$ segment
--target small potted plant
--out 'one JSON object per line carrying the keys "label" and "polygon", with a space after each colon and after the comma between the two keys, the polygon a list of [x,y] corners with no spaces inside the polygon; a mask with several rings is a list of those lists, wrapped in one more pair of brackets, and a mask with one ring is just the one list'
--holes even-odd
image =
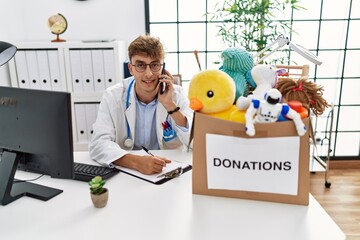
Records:
{"label": "small potted plant", "polygon": [[96,176],[90,181],[88,183],[90,187],[91,194],[91,198],[93,203],[96,208],[102,208],[106,206],[108,199],[108,189],[103,187],[106,182],[107,181],[103,180],[101,176]]}

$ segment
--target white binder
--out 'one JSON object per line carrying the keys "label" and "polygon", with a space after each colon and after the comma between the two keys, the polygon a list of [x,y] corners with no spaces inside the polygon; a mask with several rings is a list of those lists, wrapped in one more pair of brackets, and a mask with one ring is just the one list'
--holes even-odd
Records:
{"label": "white binder", "polygon": [[87,104],[80,103],[78,104],[74,104],[75,116],[76,125],[77,135],[77,143],[85,143],[85,145],[88,141],[88,136],[87,125],[86,114],[85,105]]}
{"label": "white binder", "polygon": [[48,58],[50,75],[51,85],[51,89],[54,91],[66,91],[66,89],[63,89],[62,79],[60,71],[60,66],[58,52],[57,50],[48,50],[47,52]]}
{"label": "white binder", "polygon": [[84,92],[94,92],[94,85],[93,68],[91,52],[91,50],[80,50],[81,62],[81,69],[83,81],[83,88]]}
{"label": "white binder", "polygon": [[30,88],[35,89],[41,89],[39,78],[38,65],[36,50],[29,50],[24,53],[26,53],[26,57],[28,69],[29,78]]}
{"label": "white binder", "polygon": [[[104,58],[104,62],[105,78],[106,82],[105,83],[105,87],[107,88],[115,84],[116,83],[115,74],[115,63],[114,54],[114,50],[104,50],[103,52]],[[120,67],[119,65],[118,67]]]}
{"label": "white binder", "polygon": [[69,51],[70,55],[70,62],[71,70],[70,68],[71,74],[71,81],[73,89],[73,92],[82,92],[84,91],[83,84],[82,70],[81,59],[80,51],[78,50],[71,50]]}
{"label": "white binder", "polygon": [[91,103],[87,104],[83,104],[85,105],[86,118],[87,132],[88,141],[89,143],[91,139],[93,134],[93,124],[95,123],[97,115],[97,110],[96,103]]}
{"label": "white binder", "polygon": [[51,90],[51,81],[49,69],[49,65],[47,51],[45,50],[37,50],[36,53],[38,62],[38,66],[39,78],[41,89],[46,90]]}
{"label": "white binder", "polygon": [[95,92],[102,92],[105,88],[105,75],[104,68],[103,51],[99,49],[95,50],[92,50],[92,60],[93,70],[94,82],[94,86]]}
{"label": "white binder", "polygon": [[25,52],[26,51],[20,50],[19,49],[15,55],[15,60],[16,70],[18,82],[18,86],[21,88],[30,88],[29,78],[28,74],[26,57]]}

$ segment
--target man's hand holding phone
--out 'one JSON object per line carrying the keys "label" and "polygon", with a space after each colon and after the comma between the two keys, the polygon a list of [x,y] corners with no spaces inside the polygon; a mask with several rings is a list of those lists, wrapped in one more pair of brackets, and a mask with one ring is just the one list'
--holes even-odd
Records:
{"label": "man's hand holding phone", "polygon": [[[181,113],[180,108],[173,100],[173,95],[174,89],[173,78],[171,74],[166,70],[165,69],[165,64],[164,62],[163,67],[163,68],[159,77],[159,79],[160,85],[159,83],[158,98],[159,102],[161,103],[168,112],[168,116],[171,115],[171,117],[175,122],[175,124],[179,126],[186,127],[187,125],[187,118]],[[170,129],[164,125],[163,124],[164,130],[164,137],[165,137],[167,141],[169,141],[176,137],[176,133],[174,129]],[[175,113],[176,111],[176,114],[172,114]]]}
{"label": "man's hand holding phone", "polygon": [[159,75],[158,96],[158,100],[159,100],[161,104],[163,104],[165,108],[169,105],[172,105],[173,101],[173,99],[172,97],[174,89],[173,88],[173,78],[171,74],[165,69],[165,64],[164,62],[163,68],[161,72],[161,75]]}

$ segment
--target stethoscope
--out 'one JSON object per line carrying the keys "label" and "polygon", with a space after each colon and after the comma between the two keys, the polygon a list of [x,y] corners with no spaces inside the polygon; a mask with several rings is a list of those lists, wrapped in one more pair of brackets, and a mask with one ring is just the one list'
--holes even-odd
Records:
{"label": "stethoscope", "polygon": [[[128,148],[132,148],[134,143],[134,142],[131,137],[130,128],[127,118],[126,119],[127,134],[127,138],[124,141],[124,146]],[[134,85],[135,79],[133,79],[129,85],[128,89],[127,89],[126,106],[126,110],[127,110],[129,106],[130,97],[130,93],[133,83]]]}

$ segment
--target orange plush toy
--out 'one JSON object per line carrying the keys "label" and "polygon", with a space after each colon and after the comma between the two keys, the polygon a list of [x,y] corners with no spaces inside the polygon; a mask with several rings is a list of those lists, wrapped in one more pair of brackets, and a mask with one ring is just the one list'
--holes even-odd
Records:
{"label": "orange plush toy", "polygon": [[309,113],[308,109],[304,107],[302,103],[299,101],[295,100],[291,100],[286,103],[290,106],[289,107],[296,111],[300,115],[301,119],[303,119],[307,117],[308,117]]}

